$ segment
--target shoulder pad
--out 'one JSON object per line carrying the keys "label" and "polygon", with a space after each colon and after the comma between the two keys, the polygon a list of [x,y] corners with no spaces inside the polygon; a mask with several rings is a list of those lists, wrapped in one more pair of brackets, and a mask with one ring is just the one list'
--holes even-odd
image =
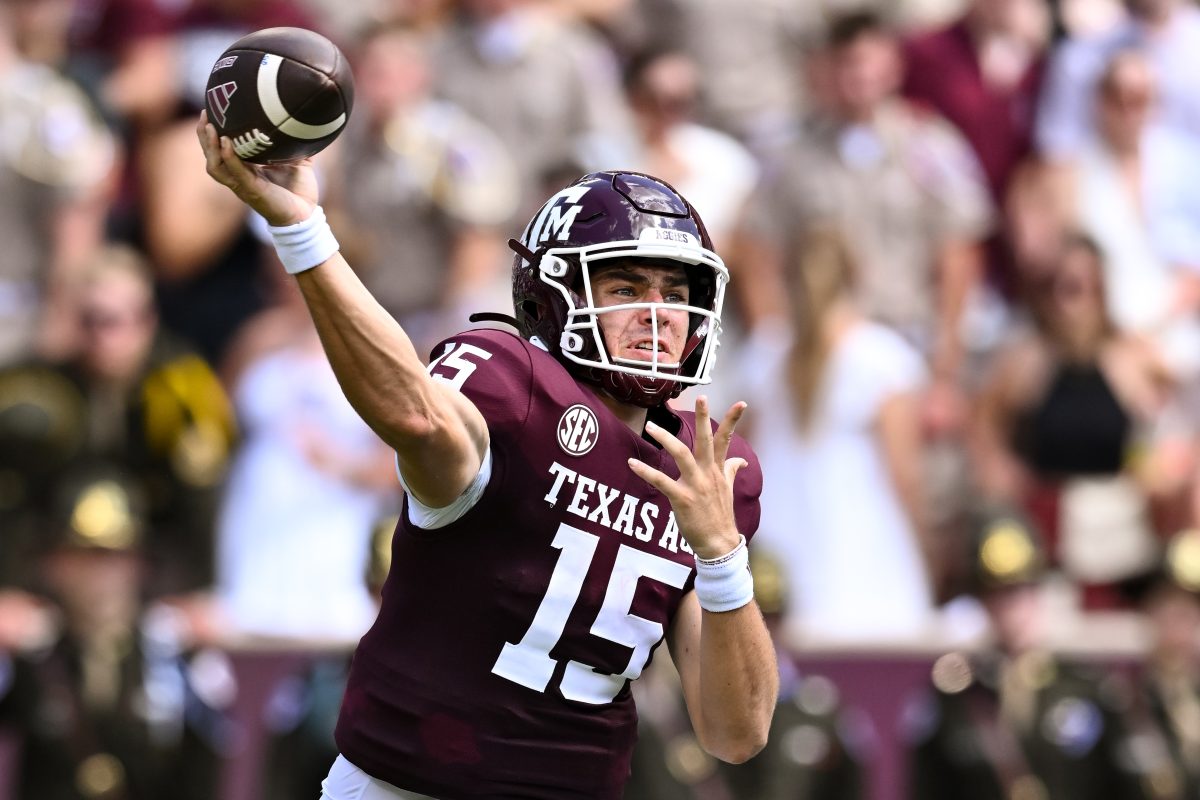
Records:
{"label": "shoulder pad", "polygon": [[535,372],[533,362],[537,354],[535,346],[514,334],[494,329],[477,329],[464,332],[449,338],[435,347],[427,369],[433,379],[461,392],[480,410],[493,434],[504,429],[514,431],[523,428],[527,420],[534,392]]}

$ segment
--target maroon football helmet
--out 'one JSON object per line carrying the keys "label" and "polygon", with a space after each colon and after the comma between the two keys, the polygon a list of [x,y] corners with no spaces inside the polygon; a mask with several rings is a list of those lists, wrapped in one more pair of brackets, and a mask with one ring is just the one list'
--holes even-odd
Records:
{"label": "maroon football helmet", "polygon": [[[667,183],[642,173],[600,172],[586,175],[550,198],[527,225],[521,239],[508,242],[516,254],[513,265],[513,295],[515,315],[521,335],[542,345],[579,378],[601,387],[617,400],[645,407],[656,406],[679,394],[688,385],[709,383],[721,328],[720,316],[729,272],[715,252],[702,220],[692,206]],[[687,272],[690,292],[689,304],[633,303],[597,308],[592,297],[591,278],[593,270],[615,259],[643,259],[682,265]],[[657,344],[660,309],[685,310],[689,313],[688,337],[679,363],[661,362],[656,344],[650,362],[612,356],[607,350],[599,323],[601,313],[633,309],[650,309]]]}

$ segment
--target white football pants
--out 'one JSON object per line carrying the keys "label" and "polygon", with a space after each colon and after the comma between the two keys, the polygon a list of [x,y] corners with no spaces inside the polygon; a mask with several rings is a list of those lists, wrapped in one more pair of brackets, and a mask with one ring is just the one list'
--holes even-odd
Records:
{"label": "white football pants", "polygon": [[436,800],[428,796],[403,790],[371,777],[343,757],[339,755],[332,766],[328,775],[322,782],[321,800]]}

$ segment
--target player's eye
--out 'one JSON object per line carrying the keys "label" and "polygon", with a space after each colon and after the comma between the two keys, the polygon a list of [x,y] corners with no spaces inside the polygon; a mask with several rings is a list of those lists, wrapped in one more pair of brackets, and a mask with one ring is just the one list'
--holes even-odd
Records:
{"label": "player's eye", "polygon": [[688,300],[687,296],[681,292],[670,292],[664,297],[664,301],[668,303],[683,304],[687,304]]}

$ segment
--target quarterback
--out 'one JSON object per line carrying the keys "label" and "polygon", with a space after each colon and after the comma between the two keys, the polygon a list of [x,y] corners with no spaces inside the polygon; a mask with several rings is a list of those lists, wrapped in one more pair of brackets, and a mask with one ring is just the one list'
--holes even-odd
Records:
{"label": "quarterback", "polygon": [[307,162],[269,173],[244,163],[203,117],[197,127],[209,174],[267,219],[283,266],[296,277],[333,369],[355,410],[395,452],[406,495],[378,618],[355,652],[336,733],[340,755],[322,786],[325,800],[384,798],[620,798],[628,773],[637,719],[630,688],[664,641],[678,670],[691,720],[704,749],[725,761],[742,762],[762,749],[779,688],[774,650],[753,596],[745,544],[758,525],[761,475],[752,450],[733,432],[745,406],[736,403],[715,426],[702,396],[692,412],[675,412],[666,403],[686,386],[707,383],[715,358],[727,273],[694,209],[666,183],[642,174],[609,171],[586,176],[548,199],[513,246],[514,334],[492,329],[466,331],[440,344],[426,367],[401,327],[371,297],[342,256],[317,201],[314,174]]}

